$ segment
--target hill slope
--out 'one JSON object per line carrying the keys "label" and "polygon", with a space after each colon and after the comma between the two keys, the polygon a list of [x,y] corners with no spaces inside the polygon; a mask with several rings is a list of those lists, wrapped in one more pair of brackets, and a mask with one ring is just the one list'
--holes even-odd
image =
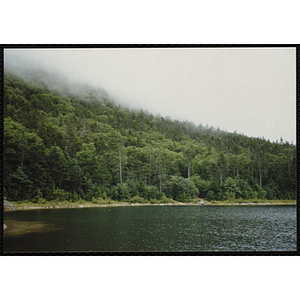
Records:
{"label": "hill slope", "polygon": [[173,121],[167,118],[157,117],[142,111],[132,111],[116,105],[105,91],[82,85],[76,89],[70,85],[61,86],[58,81],[45,74],[26,75],[21,78],[6,72],[4,83],[4,151],[4,192],[9,201],[24,200],[39,201],[44,198],[50,201],[58,199],[76,201],[80,198],[90,201],[101,198],[105,199],[141,201],[169,197],[182,202],[197,197],[220,200],[240,198],[296,199],[296,147],[287,143],[272,143],[263,139],[248,137],[201,126],[186,122]]}

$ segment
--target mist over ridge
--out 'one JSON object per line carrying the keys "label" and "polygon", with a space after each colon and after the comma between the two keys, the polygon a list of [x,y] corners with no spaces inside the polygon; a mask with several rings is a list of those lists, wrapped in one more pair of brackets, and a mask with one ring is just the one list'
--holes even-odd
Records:
{"label": "mist over ridge", "polygon": [[93,96],[99,99],[104,98],[108,98],[110,97],[106,90],[89,84],[70,79],[67,75],[61,72],[54,70],[47,70],[45,67],[34,64],[31,66],[28,64],[22,65],[22,63],[17,60],[12,62],[8,60],[4,68],[6,74],[10,74],[19,78],[34,87],[39,87],[58,94],[65,97],[74,97],[83,98],[87,100],[92,96]]}
{"label": "mist over ridge", "polygon": [[[69,98],[78,98],[88,102],[91,100],[101,100],[110,101],[122,108],[131,110],[139,113],[141,110],[148,115],[153,113],[142,107],[135,107],[125,102],[118,96],[112,97],[110,95],[105,89],[87,82],[81,82],[80,80],[72,78],[60,71],[54,69],[50,70],[43,66],[33,62],[32,65],[28,60],[24,65],[22,60],[18,56],[13,60],[7,60],[7,63],[5,67],[5,71],[6,75],[10,75],[19,78],[34,87],[44,89],[52,93]],[[155,117],[160,118],[162,117],[171,121],[177,120],[168,116],[162,116],[158,113],[153,115]],[[179,122],[184,122],[196,128],[196,125],[192,122],[186,119]],[[206,124],[205,128],[212,130],[215,130],[215,128]],[[202,129],[205,127],[200,123],[198,127]]]}
{"label": "mist over ridge", "polygon": [[[247,54],[254,66],[248,66],[244,54],[238,51],[233,52],[208,49],[203,49],[199,52],[193,51],[186,55],[186,49],[134,49],[130,50],[126,49],[100,49],[92,51],[88,49],[66,50],[61,49],[51,50],[24,50],[5,50],[5,70],[12,70],[24,75],[27,70],[38,70],[42,73],[48,72],[52,77],[52,82],[48,80],[45,85],[51,89],[62,92],[60,85],[64,85],[64,91],[87,99],[86,92],[88,86],[95,90],[100,98],[108,98],[125,108],[147,111],[156,116],[169,117],[173,120],[186,121],[199,125],[207,125],[231,132],[235,131],[250,137],[263,137],[267,140],[276,141],[281,137],[289,142],[295,141],[295,118],[294,79],[291,81],[290,63],[282,73],[283,68],[293,55],[293,49],[282,49],[265,53],[268,49],[260,49]],[[280,74],[290,79],[287,83],[277,79]],[[283,91],[284,85],[291,91],[290,96]],[[277,65],[270,68],[273,59],[277,59]],[[262,72],[258,78],[255,69]],[[269,71],[273,71],[273,78],[269,77]],[[272,86],[267,80],[274,81]],[[228,56],[223,56],[224,52],[228,52]],[[265,64],[270,70],[265,71]],[[261,65],[262,58],[266,60]],[[282,57],[287,60],[280,61]],[[233,54],[237,57],[234,61]]]}
{"label": "mist over ridge", "polygon": [[[227,130],[216,128],[207,124],[196,124],[188,119],[184,120],[179,120],[175,118],[171,118],[170,116],[161,116],[161,113],[154,114],[146,109],[133,107],[125,103],[116,96],[113,99],[108,92],[104,89],[88,83],[83,83],[69,78],[61,72],[54,70],[50,71],[45,68],[34,64],[31,68],[29,64],[18,68],[18,66],[8,64],[5,68],[5,73],[12,76],[20,79],[34,87],[44,89],[49,92],[63,97],[72,98],[77,98],[89,102],[95,100],[102,100],[111,102],[123,109],[127,109],[138,113],[142,112],[147,115],[153,115],[154,118],[164,118],[164,119],[172,122],[177,121],[184,123],[185,128],[187,128],[190,134],[195,135],[200,132],[210,134],[214,133],[219,134],[222,132],[227,132]],[[238,133],[235,130],[234,133]]]}

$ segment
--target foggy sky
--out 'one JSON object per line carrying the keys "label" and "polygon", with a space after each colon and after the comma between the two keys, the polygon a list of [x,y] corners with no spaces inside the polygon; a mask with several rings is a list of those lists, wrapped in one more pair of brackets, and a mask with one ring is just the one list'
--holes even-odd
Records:
{"label": "foggy sky", "polygon": [[72,80],[88,83],[105,89],[117,102],[134,108],[147,110],[154,115],[169,116],[173,119],[190,121],[196,124],[208,125],[231,132],[235,131],[252,137],[261,137],[274,142],[282,137],[284,141],[296,143],[296,55],[295,48],[171,48],[169,49],[21,49],[8,49],[4,51],[4,65],[14,64],[16,68],[41,66],[52,72],[60,72]]}

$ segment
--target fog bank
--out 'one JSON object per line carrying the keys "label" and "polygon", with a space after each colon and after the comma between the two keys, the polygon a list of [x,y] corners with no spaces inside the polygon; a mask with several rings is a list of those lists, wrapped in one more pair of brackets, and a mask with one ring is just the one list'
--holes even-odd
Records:
{"label": "fog bank", "polygon": [[174,119],[191,121],[196,124],[209,125],[232,132],[236,131],[248,136],[261,137],[275,141],[282,137],[284,141],[296,142],[296,61],[294,48],[200,48],[136,49],[8,49],[4,50],[4,62],[5,68],[21,71],[34,68],[43,69],[53,73],[66,76],[69,85],[77,82],[74,87],[80,82],[104,89],[118,102],[131,108],[147,110],[155,115],[168,116]]}

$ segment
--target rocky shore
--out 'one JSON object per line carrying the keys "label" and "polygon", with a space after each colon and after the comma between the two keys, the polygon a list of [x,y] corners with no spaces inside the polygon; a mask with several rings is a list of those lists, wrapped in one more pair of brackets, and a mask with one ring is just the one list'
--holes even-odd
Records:
{"label": "rocky shore", "polygon": [[224,202],[214,203],[206,201],[200,201],[198,202],[193,202],[185,203],[179,202],[171,203],[173,202],[165,203],[125,203],[103,204],[97,204],[87,203],[74,205],[70,204],[50,205],[44,205],[30,206],[32,205],[24,206],[16,206],[15,210],[23,210],[46,209],[52,209],[75,208],[79,208],[100,207],[107,207],[142,206],[172,206],[170,205],[177,206],[193,206],[191,205],[198,206],[235,206],[256,205],[260,206],[265,205],[296,205],[296,203],[289,202],[285,203],[275,203],[267,202],[255,203],[251,202],[235,203],[226,203]]}
{"label": "rocky shore", "polygon": [[[3,202],[4,206],[4,211],[7,211],[16,210],[15,206],[10,202],[5,199],[4,200],[4,204]],[[3,229],[4,231],[7,227],[7,225],[5,224],[3,224]]]}

